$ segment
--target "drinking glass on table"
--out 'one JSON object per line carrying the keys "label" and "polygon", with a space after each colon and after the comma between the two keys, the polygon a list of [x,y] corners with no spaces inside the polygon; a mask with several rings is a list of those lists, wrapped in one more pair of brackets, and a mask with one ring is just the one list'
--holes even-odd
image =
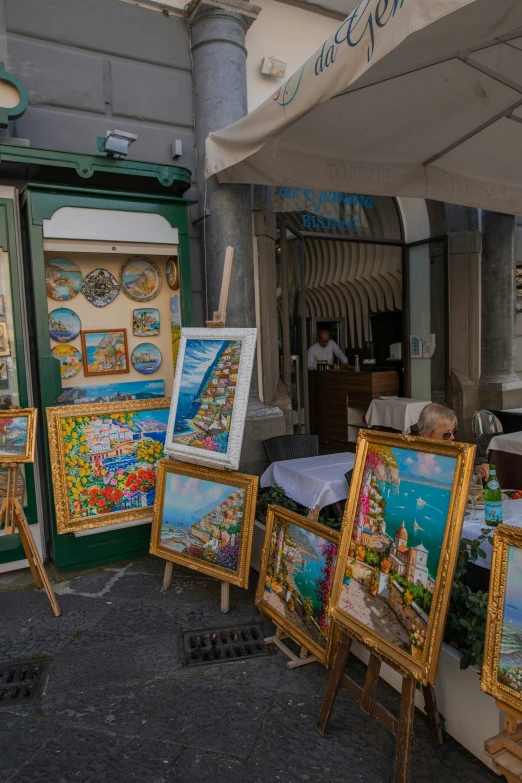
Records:
{"label": "drinking glass on table", "polygon": [[472,514],[471,519],[476,520],[477,518],[475,505],[477,500],[483,492],[482,475],[474,471],[471,476],[470,482],[468,490],[468,495],[471,501],[472,505]]}

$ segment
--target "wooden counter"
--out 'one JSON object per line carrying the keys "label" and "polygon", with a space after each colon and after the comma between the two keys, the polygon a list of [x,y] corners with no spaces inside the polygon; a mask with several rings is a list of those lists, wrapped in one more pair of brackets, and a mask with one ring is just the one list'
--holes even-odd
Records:
{"label": "wooden counter", "polygon": [[376,372],[356,372],[351,370],[329,371],[309,371],[310,433],[319,435],[320,443],[325,444],[332,441],[355,444],[358,436],[358,431],[363,424],[362,418],[365,414],[372,400],[383,395],[398,395],[399,377],[396,371]]}

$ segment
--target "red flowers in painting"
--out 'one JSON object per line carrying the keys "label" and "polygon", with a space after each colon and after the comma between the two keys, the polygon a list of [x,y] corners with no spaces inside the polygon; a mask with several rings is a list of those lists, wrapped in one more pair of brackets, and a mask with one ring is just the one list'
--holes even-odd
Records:
{"label": "red flowers in painting", "polygon": [[140,468],[138,470],[129,474],[125,482],[125,487],[132,492],[139,491],[145,492],[155,487],[156,481],[156,476],[153,470]]}
{"label": "red flowers in painting", "polygon": [[82,490],[82,495],[87,495],[89,504],[94,507],[95,506],[100,510],[108,511],[121,502],[124,493],[121,490],[111,486],[106,486],[102,488],[96,487]]}

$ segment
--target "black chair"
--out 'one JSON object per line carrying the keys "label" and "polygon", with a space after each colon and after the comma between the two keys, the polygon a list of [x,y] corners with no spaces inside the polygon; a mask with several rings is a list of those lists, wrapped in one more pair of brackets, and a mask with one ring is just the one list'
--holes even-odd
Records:
{"label": "black chair", "polygon": [[353,475],[353,468],[344,474],[348,485],[348,488],[350,488]]}
{"label": "black chair", "polygon": [[282,461],[319,456],[319,439],[317,435],[286,435],[271,438],[263,441],[263,445],[270,464],[277,461]]}
{"label": "black chair", "polygon": [[490,412],[500,421],[504,433],[507,434],[522,431],[522,413],[517,413],[499,410],[491,410]]}

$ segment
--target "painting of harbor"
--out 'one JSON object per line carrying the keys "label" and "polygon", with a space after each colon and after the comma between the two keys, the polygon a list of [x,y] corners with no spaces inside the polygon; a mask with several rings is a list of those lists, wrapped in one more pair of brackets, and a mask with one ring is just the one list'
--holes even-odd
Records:
{"label": "painting of harbor", "polygon": [[109,329],[111,330],[98,331],[90,330],[81,332],[84,357],[84,371],[86,376],[93,375],[103,375],[129,372],[126,329]]}
{"label": "painting of harbor", "polygon": [[522,549],[512,546],[508,550],[508,562],[504,602],[498,673],[498,681],[517,693],[522,695]]}
{"label": "painting of harbor", "polygon": [[112,383],[89,386],[70,387],[64,388],[54,404],[58,405],[77,405],[92,402],[101,403],[164,398],[165,394],[163,379],[149,379],[151,380]]}
{"label": "painting of harbor", "polygon": [[318,532],[319,526],[309,526],[305,518],[300,525],[298,516],[274,509],[268,529],[269,546],[264,567],[264,583],[260,603],[277,622],[279,617],[287,630],[289,622],[303,637],[326,649],[330,628],[330,618],[328,612],[328,603],[334,576],[338,547],[336,542]]}
{"label": "painting of harbor", "polygon": [[234,406],[242,343],[234,340],[187,339],[184,356],[172,442],[204,450],[222,453],[227,453],[232,412]]}
{"label": "painting of harbor", "polygon": [[239,556],[243,526],[244,489],[225,484],[170,472],[166,472],[165,483],[163,513],[161,521],[161,546],[179,553],[235,572],[238,568]]}
{"label": "painting of harbor", "polygon": [[127,410],[87,415],[77,415],[73,411],[70,415],[60,416],[60,433],[62,444],[68,512],[71,519],[95,517],[121,511],[144,508],[154,504],[157,463],[163,457],[168,418],[168,408],[145,410]]}
{"label": "painting of harbor", "polygon": [[417,660],[423,660],[431,608],[448,517],[457,463],[457,458],[417,450],[369,444],[338,605],[339,609]]}

